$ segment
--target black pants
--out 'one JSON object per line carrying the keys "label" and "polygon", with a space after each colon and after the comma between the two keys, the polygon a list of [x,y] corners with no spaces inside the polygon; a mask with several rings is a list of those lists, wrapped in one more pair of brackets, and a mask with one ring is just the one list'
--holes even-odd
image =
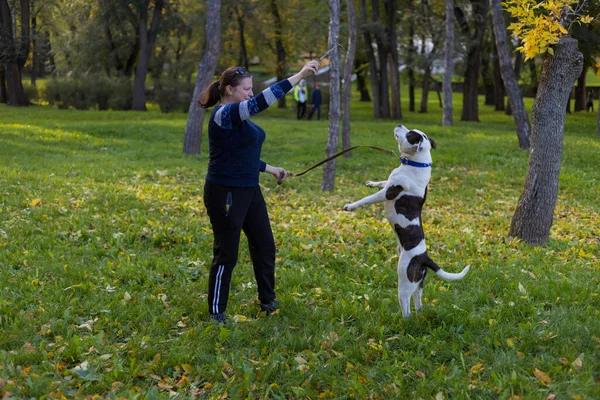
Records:
{"label": "black pants", "polygon": [[306,110],[306,102],[302,103],[303,102],[297,102],[297,119],[301,119],[304,117]]}
{"label": "black pants", "polygon": [[322,105],[314,105],[314,103],[308,115],[308,119],[309,121],[312,117],[315,111],[319,112],[318,113],[317,116],[317,120],[320,120],[321,106]]}
{"label": "black pants", "polygon": [[222,313],[226,310],[232,273],[237,261],[241,231],[243,230],[247,238],[255,276],[258,288],[258,298],[261,303],[268,303],[275,299],[274,283],[275,245],[265,202],[259,186],[248,188],[230,187],[206,182],[204,189],[204,201],[211,223],[214,237],[213,250],[213,259],[209,279],[208,307],[211,314]]}

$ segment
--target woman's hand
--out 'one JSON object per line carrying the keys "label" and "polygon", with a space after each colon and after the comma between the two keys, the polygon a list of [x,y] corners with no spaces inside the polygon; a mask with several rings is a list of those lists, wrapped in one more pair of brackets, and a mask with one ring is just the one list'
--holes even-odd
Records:
{"label": "woman's hand", "polygon": [[288,79],[292,86],[297,85],[300,81],[300,80],[305,78],[312,74],[316,73],[320,66],[320,62],[316,60],[312,60],[305,64],[301,71],[294,75],[288,78]]}
{"label": "woman's hand", "polygon": [[290,174],[288,171],[283,168],[271,166],[267,164],[265,171],[271,174],[277,179],[278,183],[279,184],[283,183],[287,178]]}
{"label": "woman's hand", "polygon": [[320,64],[318,60],[312,60],[307,63],[304,66],[301,70],[300,73],[304,79],[305,78],[308,77],[312,72],[312,74],[316,73],[319,68]]}

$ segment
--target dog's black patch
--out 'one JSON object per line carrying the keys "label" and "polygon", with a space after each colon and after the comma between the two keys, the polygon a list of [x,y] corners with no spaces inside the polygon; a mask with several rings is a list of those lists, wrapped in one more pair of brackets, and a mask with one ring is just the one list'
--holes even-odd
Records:
{"label": "dog's black patch", "polygon": [[401,214],[405,216],[408,220],[412,220],[420,216],[422,207],[424,203],[425,199],[417,196],[401,196],[395,203],[395,209],[397,214]]}
{"label": "dog's black patch", "polygon": [[429,139],[431,146],[432,149],[436,149],[436,142],[434,141],[435,140],[429,137]]}
{"label": "dog's black patch", "polygon": [[424,232],[421,225],[409,225],[405,228],[402,228],[399,224],[395,224],[394,228],[399,239],[401,245],[404,250],[410,250],[418,246],[420,242],[424,239]]}
{"label": "dog's black patch", "polygon": [[427,272],[427,268],[431,268],[432,270],[436,272],[440,269],[438,265],[428,256],[427,252],[425,252],[416,256],[411,259],[407,268],[407,277],[411,283],[421,281],[421,287],[423,287],[423,281],[425,277]]}
{"label": "dog's black patch", "polygon": [[406,138],[409,143],[409,144],[414,145],[423,140],[423,136],[416,132],[411,130],[407,133]]}
{"label": "dog's black patch", "polygon": [[411,259],[407,268],[407,277],[410,282],[414,283],[422,280],[425,278],[426,274],[427,267],[424,265],[424,261],[428,258],[427,253],[423,253],[416,256]]}
{"label": "dog's black patch", "polygon": [[395,198],[404,190],[402,186],[400,185],[393,185],[395,186],[390,186],[387,190],[385,195],[386,199],[391,200]]}

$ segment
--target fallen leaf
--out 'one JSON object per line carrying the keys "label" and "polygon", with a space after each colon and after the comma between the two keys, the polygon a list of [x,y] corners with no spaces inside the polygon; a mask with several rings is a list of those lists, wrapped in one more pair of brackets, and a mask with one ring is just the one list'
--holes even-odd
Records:
{"label": "fallen leaf", "polygon": [[479,363],[481,364],[477,364],[471,367],[471,373],[474,374],[478,373],[486,369],[484,367],[483,369],[483,364]]}
{"label": "fallen leaf", "polygon": [[562,365],[566,365],[565,366],[569,364],[569,363],[568,359],[564,357],[560,357],[560,359],[559,359]]}
{"label": "fallen leaf", "polygon": [[582,367],[582,359],[579,357],[573,361],[572,365],[576,370],[580,370]]}
{"label": "fallen leaf", "polygon": [[425,377],[425,374],[422,372],[418,370],[415,373],[418,377],[423,378]]}
{"label": "fallen leaf", "polygon": [[524,286],[519,282],[518,284],[518,288],[519,292],[523,295],[527,295],[527,292]]}
{"label": "fallen leaf", "polygon": [[548,394],[547,398],[545,399],[550,400],[555,400],[556,396],[555,394]]}
{"label": "fallen leaf", "polygon": [[245,316],[240,314],[236,314],[233,319],[234,319],[235,322],[241,322],[248,321],[248,317]]}
{"label": "fallen leaf", "polygon": [[544,372],[536,368],[534,371],[534,374],[539,381],[547,385],[549,385],[552,381],[552,379]]}

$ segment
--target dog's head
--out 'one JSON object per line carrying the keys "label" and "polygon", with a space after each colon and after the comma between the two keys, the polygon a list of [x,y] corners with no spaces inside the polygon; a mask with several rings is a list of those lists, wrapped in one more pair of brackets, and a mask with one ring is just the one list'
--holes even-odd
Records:
{"label": "dog's head", "polygon": [[421,131],[414,129],[410,130],[402,125],[400,123],[394,130],[394,136],[398,143],[401,153],[410,155],[436,148],[436,144],[434,140]]}

